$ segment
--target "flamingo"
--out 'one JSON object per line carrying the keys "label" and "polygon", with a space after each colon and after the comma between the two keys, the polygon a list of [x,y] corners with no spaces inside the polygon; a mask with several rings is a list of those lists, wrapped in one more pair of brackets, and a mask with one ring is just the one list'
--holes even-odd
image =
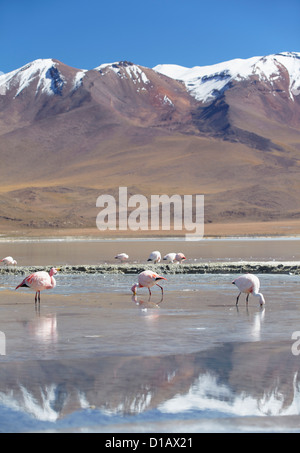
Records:
{"label": "flamingo", "polygon": [[115,257],[115,259],[119,259],[122,262],[126,261],[129,257],[126,253],[119,253],[121,254],[117,254]]}
{"label": "flamingo", "polygon": [[3,262],[5,266],[13,265],[17,265],[17,261],[15,260],[10,256],[9,256],[7,257],[6,257],[0,260],[0,262]]}
{"label": "flamingo", "polygon": [[186,260],[186,258],[184,254],[182,253],[176,253],[175,260],[179,262],[180,263],[184,260]]}
{"label": "flamingo", "polygon": [[162,286],[158,285],[157,281],[161,280],[165,280],[167,279],[163,277],[154,272],[149,270],[145,270],[138,275],[138,283],[136,283],[132,286],[131,290],[135,296],[137,288],[146,287],[148,288],[149,294],[151,297],[151,292],[150,288],[155,285],[160,286],[161,290],[163,296],[163,290]]}
{"label": "flamingo", "polygon": [[40,293],[42,290],[55,288],[56,284],[56,281],[53,276],[61,269],[58,268],[51,268],[50,272],[40,271],[33,273],[25,278],[15,289],[17,290],[20,287],[28,287],[36,291],[35,296],[35,303],[40,302]]}
{"label": "flamingo", "polygon": [[186,259],[186,258],[183,253],[168,253],[168,254],[164,256],[163,260],[166,260],[172,263],[175,261],[179,263],[182,263],[180,262]]}
{"label": "flamingo", "polygon": [[237,297],[236,304],[237,305],[238,305],[238,301],[240,296],[242,292],[247,294],[246,301],[247,305],[248,303],[249,294],[253,294],[255,296],[259,297],[259,301],[261,306],[266,303],[265,302],[264,295],[259,292],[260,286],[260,282],[257,276],[247,273],[235,279],[235,280],[231,283],[236,285],[240,292]]}
{"label": "flamingo", "polygon": [[176,253],[169,253],[163,257],[163,260],[165,260],[171,263],[173,263],[176,257]]}
{"label": "flamingo", "polygon": [[158,251],[153,251],[149,256],[148,260],[146,261],[154,261],[152,262],[157,263],[161,261],[161,253]]}

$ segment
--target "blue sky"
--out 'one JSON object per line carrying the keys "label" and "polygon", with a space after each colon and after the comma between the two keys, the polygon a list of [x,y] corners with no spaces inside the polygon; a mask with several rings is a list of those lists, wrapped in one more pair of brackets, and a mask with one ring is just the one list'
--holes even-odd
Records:
{"label": "blue sky", "polygon": [[246,58],[286,51],[300,51],[300,0],[150,0],[146,1],[128,0],[50,0],[0,0],[0,71],[8,72],[18,68],[29,62],[39,58],[54,58],[76,68],[91,69],[103,63],[127,60],[149,68],[162,63],[176,64],[188,67],[208,65],[236,58]]}

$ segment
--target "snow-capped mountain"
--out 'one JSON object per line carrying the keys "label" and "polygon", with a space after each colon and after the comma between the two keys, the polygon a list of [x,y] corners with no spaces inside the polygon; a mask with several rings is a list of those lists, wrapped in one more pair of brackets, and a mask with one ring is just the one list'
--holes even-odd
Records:
{"label": "snow-capped mountain", "polygon": [[[233,60],[206,67],[185,68],[177,65],[160,65],[150,69],[128,61],[102,64],[90,70],[70,67],[55,59],[42,59],[31,62],[12,72],[0,75],[0,151],[1,155],[0,178],[1,201],[0,222],[33,226],[95,226],[95,200],[99,194],[95,188],[101,186],[105,193],[113,192],[121,184],[132,188],[132,193],[205,193],[205,217],[212,222],[243,220],[265,220],[277,218],[298,218],[300,214],[299,180],[300,168],[300,53],[286,52],[274,55]],[[32,208],[36,215],[32,220]]]}
{"label": "snow-capped mountain", "polygon": [[[49,95],[56,94],[61,94],[64,86],[67,82],[67,78],[63,73],[63,64],[56,60],[50,59],[39,59],[25,65],[22,67],[6,74],[0,75],[0,89],[2,94],[6,94],[10,91],[14,92],[14,97],[18,96],[25,90],[34,84],[35,90],[35,96],[39,93],[45,93]],[[75,70],[73,77],[73,88],[76,88],[76,83],[85,72],[81,70]]]}
{"label": "snow-capped mountain", "polygon": [[[170,78],[183,82],[190,93],[196,100],[206,103],[215,99],[228,89],[234,81],[248,80],[256,77],[259,81],[268,83],[273,87],[275,82],[280,80],[288,75],[289,81],[287,95],[292,99],[300,94],[300,53],[294,52],[285,52],[273,55],[254,57],[247,59],[236,59],[208,66],[198,66],[190,68],[169,64],[162,64],[155,66],[153,70]],[[48,94],[61,94],[64,85],[69,84],[69,88],[75,89],[79,87],[88,70],[84,69],[73,69],[73,79],[68,82],[61,69],[62,63],[52,59],[39,59],[28,64],[7,74],[0,73],[0,89],[2,94],[8,90],[15,88],[15,96],[17,96],[32,83],[36,83],[36,93],[40,90]],[[103,75],[112,71],[123,79],[130,80],[134,83],[148,85],[150,81],[142,67],[128,62],[116,62],[101,65],[93,69]]]}
{"label": "snow-capped mountain", "polygon": [[182,83],[166,77],[151,69],[142,67],[126,61],[107,64],[103,64],[91,70],[71,68],[54,59],[46,59],[31,62],[19,69],[0,76],[0,114],[5,115],[5,124],[2,124],[3,130],[9,131],[19,122],[25,124],[51,116],[72,111],[85,105],[101,107],[104,122],[110,121],[112,116],[117,115],[130,120],[134,118],[141,124],[159,123],[174,120],[182,122],[191,101],[190,97]]}
{"label": "snow-capped mountain", "polygon": [[[39,93],[44,93],[50,95],[56,94],[61,96],[63,89],[74,90],[78,89],[82,84],[84,78],[88,70],[82,69],[69,68],[58,61],[53,59],[38,59],[23,66],[7,74],[0,73],[0,89],[3,94],[14,90],[14,98],[18,96],[26,89],[33,86],[35,87],[35,96]],[[126,62],[115,62],[117,63],[104,64],[92,69],[103,76],[110,73],[114,73],[120,78],[126,80],[130,80],[135,84],[139,84],[148,85],[150,81],[144,71],[139,66]],[[65,75],[66,70],[69,70],[69,74]]]}
{"label": "snow-capped mountain", "polygon": [[[154,72],[164,75],[171,79],[180,81],[195,100],[206,104],[218,98],[235,83],[245,81],[262,83],[268,86],[273,96],[284,93],[291,101],[300,95],[300,53],[292,52],[287,52],[263,57],[254,57],[247,59],[237,59],[209,66],[187,68],[176,65],[159,65],[153,68]],[[72,93],[82,86],[84,78],[92,71],[102,76],[117,75],[119,79],[126,80],[135,86],[136,92],[140,94],[148,91],[153,85],[146,72],[152,70],[127,62],[119,62],[101,65],[90,71],[82,69],[70,68],[56,60],[50,59],[39,59],[7,74],[0,75],[0,95],[12,93],[14,99],[31,86],[35,97],[39,94],[61,95],[65,92]],[[172,99],[165,93],[161,98],[162,103],[174,106]]]}
{"label": "snow-capped mountain", "polygon": [[[144,125],[152,123],[164,125],[172,123],[174,128],[196,133],[209,131],[218,135],[228,119],[228,115],[218,115],[218,127],[212,117],[216,117],[216,111],[220,111],[220,105],[214,104],[226,93],[226,104],[230,104],[233,115],[237,107],[243,110],[254,111],[262,115],[297,126],[300,122],[299,116],[300,90],[300,53],[286,52],[280,54],[244,59],[237,59],[210,66],[187,68],[176,65],[158,65],[152,69],[140,66],[127,61],[102,64],[91,70],[72,68],[54,59],[39,59],[7,74],[0,75],[0,113],[6,109],[18,112],[18,120],[32,121],[68,111],[93,101],[105,108],[108,116],[112,113],[135,119]],[[210,107],[209,122],[207,120],[207,109],[210,105],[215,108]],[[288,104],[297,101],[297,107]],[[274,102],[279,104],[273,109]],[[16,117],[12,114],[13,122]],[[213,122],[214,128],[210,130]],[[229,101],[228,92],[231,97]]]}
{"label": "snow-capped mountain", "polygon": [[117,62],[109,64],[103,64],[93,69],[104,75],[108,71],[112,71],[120,77],[127,80],[131,79],[135,83],[142,83],[146,84],[150,83],[150,81],[145,73],[142,68],[138,66],[128,62]]}
{"label": "snow-capped mountain", "polygon": [[279,81],[288,76],[289,80],[287,94],[292,100],[300,94],[300,53],[292,52],[287,52],[274,55],[259,57],[254,57],[247,59],[236,59],[209,66],[187,68],[176,65],[158,65],[152,69],[174,79],[180,80],[185,84],[188,91],[198,100],[204,102],[208,102],[213,100],[220,96],[224,91],[230,87],[233,81],[240,81],[255,78],[262,82],[266,82],[270,85],[270,89],[274,86],[275,82]]}

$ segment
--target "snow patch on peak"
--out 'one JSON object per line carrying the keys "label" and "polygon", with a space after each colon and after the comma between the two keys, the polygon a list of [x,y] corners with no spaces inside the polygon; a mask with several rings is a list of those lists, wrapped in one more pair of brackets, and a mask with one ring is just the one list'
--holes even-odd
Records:
{"label": "snow patch on peak", "polygon": [[138,66],[130,62],[124,61],[120,61],[122,62],[117,62],[109,64],[102,64],[94,69],[100,71],[104,75],[106,72],[106,70],[111,70],[114,72],[122,79],[132,80],[133,84],[145,84],[150,83],[150,81],[143,70]]}
{"label": "snow patch on peak", "polygon": [[62,88],[66,81],[58,69],[55,61],[51,59],[39,59],[27,64],[20,68],[7,74],[4,74],[0,79],[0,86],[5,92],[9,89],[16,88],[15,98],[26,88],[32,83],[36,81],[37,83],[36,90],[36,94],[40,91],[49,94],[47,95],[57,94],[61,94]]}
{"label": "snow patch on peak", "polygon": [[6,89],[5,78],[1,76],[3,76],[6,75],[2,72],[0,72],[0,96],[6,94]]}
{"label": "snow patch on peak", "polygon": [[87,71],[88,70],[81,70],[76,73],[76,74],[73,81],[73,89],[74,91],[78,89],[82,84],[82,81]]}
{"label": "snow patch on peak", "polygon": [[228,87],[230,82],[234,79],[241,79],[248,76],[251,72],[251,67],[257,60],[257,57],[247,60],[247,64],[245,64],[245,60],[237,59],[209,66],[198,66],[191,68],[182,67],[177,65],[158,65],[152,69],[167,76],[182,81],[185,85],[189,92],[199,101],[206,102],[213,100]]}
{"label": "snow patch on peak", "polygon": [[182,81],[185,85],[190,94],[200,101],[204,102],[208,102],[220,96],[230,85],[231,81],[246,79],[254,75],[263,81],[268,81],[271,85],[282,76],[282,70],[287,70],[290,79],[289,90],[289,95],[291,99],[300,93],[300,54],[295,52],[287,52],[279,54],[260,57],[260,56],[247,59],[236,59],[209,66],[188,68],[176,65],[159,65],[153,68],[155,71],[177,80]]}
{"label": "snow patch on peak", "polygon": [[134,83],[141,83],[145,84],[150,83],[150,81],[147,77],[145,73],[139,67],[135,65],[131,65],[126,67],[126,71],[129,77],[130,78],[131,78]]}
{"label": "snow patch on peak", "polygon": [[164,95],[163,102],[165,105],[169,105],[173,107],[174,107],[174,105],[170,98],[166,95]]}

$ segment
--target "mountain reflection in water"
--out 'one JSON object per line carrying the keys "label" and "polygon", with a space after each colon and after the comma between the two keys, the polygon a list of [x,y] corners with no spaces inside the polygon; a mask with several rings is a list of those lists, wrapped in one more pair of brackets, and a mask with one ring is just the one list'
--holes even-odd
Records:
{"label": "mountain reflection in water", "polygon": [[[236,290],[231,283],[233,275],[168,275],[162,301],[160,291],[153,290],[152,298],[143,287],[134,298],[129,289],[136,279],[135,275],[107,275],[61,276],[56,289],[45,294],[39,310],[35,310],[33,295],[25,291],[14,291],[19,276],[3,276],[0,328],[6,335],[6,354],[0,358],[0,432],[72,431],[123,432],[182,432],[238,429],[246,418],[252,418],[251,428],[263,430],[267,422],[269,431],[277,426],[300,431],[299,416],[300,408],[299,357],[292,353],[292,334],[300,330],[299,275],[259,275],[267,304],[262,309],[252,296],[247,308],[244,297],[236,308]],[[199,428],[199,423],[208,420],[210,424]],[[249,432],[249,426],[240,429]]]}
{"label": "mountain reflection in water", "polygon": [[2,406],[30,416],[38,421],[54,423],[59,427],[60,420],[68,419],[80,411],[93,409],[97,415],[97,423],[101,424],[101,418],[109,416],[132,416],[153,410],[160,412],[160,417],[172,414],[194,417],[229,416],[299,415],[300,403],[300,386],[298,374],[299,360],[291,354],[290,343],[285,344],[273,342],[267,343],[255,342],[251,343],[227,343],[198,353],[151,357],[117,356],[81,359],[59,360],[41,360],[1,364],[1,381],[0,402]]}

